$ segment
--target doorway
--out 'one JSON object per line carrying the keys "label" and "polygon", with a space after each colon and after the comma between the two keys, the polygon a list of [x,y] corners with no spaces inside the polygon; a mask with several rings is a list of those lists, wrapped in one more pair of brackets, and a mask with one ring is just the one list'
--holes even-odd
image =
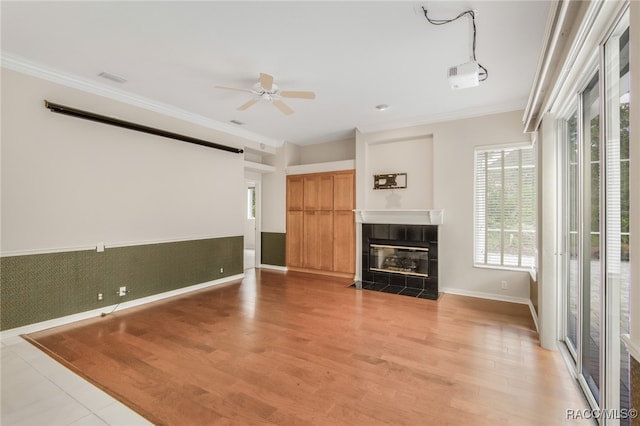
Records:
{"label": "doorway", "polygon": [[260,214],[259,192],[260,186],[258,180],[245,179],[245,191],[244,234],[244,270],[252,269],[259,265],[257,261],[258,258],[260,237],[260,227],[259,212]]}

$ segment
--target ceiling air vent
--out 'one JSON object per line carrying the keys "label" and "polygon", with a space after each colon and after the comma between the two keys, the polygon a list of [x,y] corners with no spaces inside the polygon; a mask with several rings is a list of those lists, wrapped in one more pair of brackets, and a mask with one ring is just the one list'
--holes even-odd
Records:
{"label": "ceiling air vent", "polygon": [[103,78],[107,79],[120,84],[125,83],[127,80],[125,78],[106,72],[102,72],[97,75]]}
{"label": "ceiling air vent", "polygon": [[230,120],[231,123],[237,125],[244,125],[244,123],[234,119],[235,120]]}

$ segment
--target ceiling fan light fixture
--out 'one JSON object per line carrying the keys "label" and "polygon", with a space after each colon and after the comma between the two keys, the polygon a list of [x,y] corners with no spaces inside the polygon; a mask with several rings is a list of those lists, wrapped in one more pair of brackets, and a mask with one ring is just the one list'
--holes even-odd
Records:
{"label": "ceiling fan light fixture", "polygon": [[389,105],[385,104],[380,104],[374,107],[379,111],[384,111],[388,109],[389,107]]}
{"label": "ceiling fan light fixture", "polygon": [[267,101],[272,102],[278,98],[274,92],[273,94],[271,93],[265,92],[261,94],[260,93],[259,97],[264,100]]}

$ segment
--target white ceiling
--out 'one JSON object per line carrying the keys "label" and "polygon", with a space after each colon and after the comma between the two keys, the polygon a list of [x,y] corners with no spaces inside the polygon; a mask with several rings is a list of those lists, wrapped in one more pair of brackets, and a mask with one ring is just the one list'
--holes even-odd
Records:
{"label": "white ceiling", "polygon": [[[7,58],[66,74],[202,117],[212,127],[231,129],[276,146],[286,141],[302,145],[337,140],[351,136],[356,127],[364,132],[524,108],[536,69],[550,4],[546,1],[477,1],[415,2],[392,1],[316,2],[299,1],[219,2],[150,1],[136,2],[47,2],[1,1],[3,64]],[[455,91],[450,88],[446,79],[448,67],[468,62],[471,48],[471,24],[467,17],[443,26],[429,25],[419,7],[426,6],[432,18],[450,18],[471,7],[477,11],[477,59],[489,72],[488,80],[478,87]],[[295,113],[287,117],[267,102],[260,102],[244,112],[235,109],[251,98],[252,94],[215,89],[215,85],[249,88],[258,81],[259,72],[272,74],[281,90],[314,90],[316,100],[285,99]],[[126,84],[114,83],[97,76],[104,71],[127,78]],[[380,112],[374,108],[379,104],[388,104],[390,109]],[[243,126],[230,125],[230,119],[244,122]]]}

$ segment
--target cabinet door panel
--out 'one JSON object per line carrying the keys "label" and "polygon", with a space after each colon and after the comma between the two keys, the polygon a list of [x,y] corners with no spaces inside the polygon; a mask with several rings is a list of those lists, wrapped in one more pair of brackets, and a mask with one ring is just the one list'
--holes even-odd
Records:
{"label": "cabinet door panel", "polygon": [[319,178],[319,185],[318,198],[319,210],[328,211],[332,211],[334,207],[334,176],[330,175],[320,175]]}
{"label": "cabinet door panel", "polygon": [[287,176],[287,210],[303,210],[303,189],[304,187],[303,182],[303,178],[299,176]]}
{"label": "cabinet door panel", "polygon": [[334,271],[338,272],[351,273],[355,273],[355,228],[354,213],[351,211],[334,211],[334,233],[335,237],[334,244]]}
{"label": "cabinet door panel", "polygon": [[319,208],[318,196],[319,190],[319,176],[304,176],[304,210],[318,210]]}
{"label": "cabinet door panel", "polygon": [[304,211],[304,228],[303,245],[304,249],[303,260],[303,266],[306,268],[311,268],[316,269],[319,262],[318,260],[319,246],[318,223],[318,213],[314,211]]}
{"label": "cabinet door panel", "polygon": [[317,260],[318,262],[314,269],[329,271],[333,271],[334,255],[334,237],[333,212],[329,211],[320,211],[317,216],[318,247]]}
{"label": "cabinet door panel", "polygon": [[304,221],[303,211],[288,211],[287,216],[286,252],[286,262],[288,266],[299,267],[303,267],[303,245],[304,229],[303,225]]}
{"label": "cabinet door panel", "polygon": [[337,174],[334,177],[334,210],[351,210],[355,208],[355,199],[354,176],[353,172]]}

